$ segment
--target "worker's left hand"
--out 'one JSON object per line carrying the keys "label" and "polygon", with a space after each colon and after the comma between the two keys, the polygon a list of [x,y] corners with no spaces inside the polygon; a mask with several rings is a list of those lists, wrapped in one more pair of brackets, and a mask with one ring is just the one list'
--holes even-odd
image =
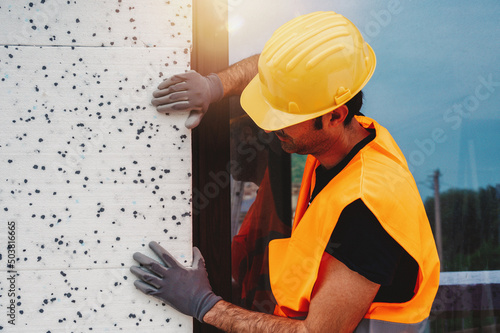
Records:
{"label": "worker's left hand", "polygon": [[214,294],[210,285],[205,267],[204,260],[198,248],[193,247],[193,263],[192,267],[184,267],[163,248],[157,242],[150,242],[149,247],[163,260],[165,266],[147,256],[140,253],[135,253],[132,257],[144,267],[134,266],[130,269],[132,273],[141,279],[134,282],[135,287],[147,295],[151,295],[166,303],[182,313],[196,318],[202,323],[204,315],[222,298]]}
{"label": "worker's left hand", "polygon": [[184,125],[189,129],[195,128],[201,121],[208,109],[210,104],[218,101],[223,98],[224,93],[222,82],[218,75],[213,73],[206,76],[202,75],[192,70],[185,73],[175,75],[164,80],[153,93],[152,105],[156,107],[157,111],[161,113],[174,113],[180,111],[189,111],[190,114]]}

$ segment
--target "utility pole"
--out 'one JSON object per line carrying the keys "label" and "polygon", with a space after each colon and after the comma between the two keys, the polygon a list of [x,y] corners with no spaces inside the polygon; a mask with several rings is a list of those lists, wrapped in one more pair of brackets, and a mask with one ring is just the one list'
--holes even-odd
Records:
{"label": "utility pole", "polygon": [[[438,168],[434,173],[433,177],[434,191],[434,197],[435,219],[435,232],[436,244],[439,256],[442,258],[442,236],[441,221],[440,198],[439,182],[439,178],[441,174]],[[442,267],[442,262],[441,265]]]}
{"label": "utility pole", "polygon": [[[496,187],[496,198],[500,200],[500,184],[497,184]],[[500,223],[498,226],[498,242],[500,245]],[[500,219],[500,211],[499,213],[499,221]]]}

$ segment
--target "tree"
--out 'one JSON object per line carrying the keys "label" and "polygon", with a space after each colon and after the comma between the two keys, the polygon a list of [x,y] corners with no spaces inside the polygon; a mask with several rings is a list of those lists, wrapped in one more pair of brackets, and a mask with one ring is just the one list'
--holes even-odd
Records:
{"label": "tree", "polygon": [[[451,189],[440,194],[443,252],[441,256],[443,271],[484,270],[500,269],[500,241],[499,237],[500,229],[500,201],[497,197],[496,189],[490,185],[477,191],[465,189]],[[431,225],[435,231],[434,198],[426,198],[425,206]]]}

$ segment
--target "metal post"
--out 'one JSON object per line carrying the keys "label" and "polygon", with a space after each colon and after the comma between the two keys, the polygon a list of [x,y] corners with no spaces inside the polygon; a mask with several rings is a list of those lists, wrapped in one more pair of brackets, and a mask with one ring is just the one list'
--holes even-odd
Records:
{"label": "metal post", "polygon": [[[433,179],[434,187],[434,197],[435,219],[435,234],[437,250],[441,259],[443,254],[442,245],[442,237],[441,220],[440,201],[439,178],[441,174],[438,168],[434,173]],[[442,260],[441,262],[441,269],[442,267]]]}

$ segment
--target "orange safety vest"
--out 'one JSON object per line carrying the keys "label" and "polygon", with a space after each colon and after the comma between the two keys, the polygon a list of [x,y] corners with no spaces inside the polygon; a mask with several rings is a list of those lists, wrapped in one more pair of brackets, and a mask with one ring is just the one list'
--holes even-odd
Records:
{"label": "orange safety vest", "polygon": [[291,238],[273,240],[270,244],[269,254],[271,287],[277,302],[274,314],[289,317],[307,317],[313,288],[317,277],[321,259],[343,208],[360,198],[376,217],[383,227],[418,263],[419,269],[414,297],[406,303],[372,303],[362,322],[365,331],[388,332],[387,326],[397,327],[394,331],[402,329],[401,325],[426,323],[439,285],[439,260],[433,236],[427,216],[416,185],[401,151],[387,130],[368,117],[355,116],[364,128],[374,128],[377,136],[357,153],[344,169],[318,194],[309,206],[309,200],[315,181],[315,170],[319,163],[314,157],[309,156],[306,163],[293,225]]}

